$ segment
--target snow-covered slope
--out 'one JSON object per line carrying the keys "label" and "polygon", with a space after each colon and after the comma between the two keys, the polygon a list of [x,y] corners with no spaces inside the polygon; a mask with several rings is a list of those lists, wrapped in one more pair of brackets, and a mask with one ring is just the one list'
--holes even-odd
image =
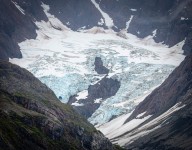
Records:
{"label": "snow-covered slope", "polygon": [[167,46],[160,43],[158,44],[153,41],[153,36],[149,36],[144,39],[139,39],[130,34],[124,33],[127,39],[122,38],[116,35],[116,33],[110,30],[106,30],[102,33],[93,34],[91,29],[84,32],[76,32],[72,31],[62,24],[59,20],[49,13],[49,5],[41,4],[49,20],[48,22],[35,22],[39,29],[37,31],[38,37],[34,40],[26,40],[19,44],[23,57],[22,59],[10,59],[11,62],[19,65],[27,69],[31,72],[43,82],[48,85],[63,102],[67,102],[70,96],[77,94],[82,91],[87,90],[89,86],[102,79],[102,75],[97,74],[94,70],[94,63],[95,57],[99,57],[102,59],[104,66],[109,69],[108,77],[116,79],[120,82],[121,86],[116,95],[107,99],[102,101],[100,106],[89,119],[91,123],[99,125],[107,122],[115,116],[130,112],[156,87],[161,84],[172,71],[184,59],[181,48],[184,42],[184,41],[169,49]]}
{"label": "snow-covered slope", "polygon": [[152,116],[151,115],[144,117],[142,116],[145,114],[141,114],[139,115],[134,119],[126,123],[125,124],[126,119],[130,116],[130,113],[128,114],[123,115],[103,125],[97,128],[102,132],[110,139],[115,143],[116,143],[122,146],[130,144],[134,141],[145,135],[146,135],[155,130],[159,128],[163,127],[164,122],[175,112],[186,106],[181,104],[182,103],[178,103],[175,105],[167,111],[158,117],[154,119],[143,125],[140,125],[143,123],[148,119]]}

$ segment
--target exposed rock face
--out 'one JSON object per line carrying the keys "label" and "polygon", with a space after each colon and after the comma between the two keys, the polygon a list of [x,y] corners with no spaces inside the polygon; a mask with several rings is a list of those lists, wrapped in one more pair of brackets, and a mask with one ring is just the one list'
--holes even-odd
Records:
{"label": "exposed rock face", "polygon": [[44,0],[45,4],[51,5],[50,6],[50,13],[53,14],[67,26],[73,30],[75,30],[75,31],[81,28],[89,29],[95,26],[101,26],[97,23],[101,21],[99,20],[103,18],[101,14],[97,9],[92,3],[90,0],[80,0],[82,1],[76,0],[64,0],[66,1],[60,0],[53,1],[51,0]]}
{"label": "exposed rock face", "polygon": [[128,1],[120,0],[119,1],[113,0],[97,0],[97,1],[102,9],[103,10],[108,13],[111,18],[113,18],[114,23],[116,27],[115,30],[118,31],[126,28],[126,22],[133,16],[131,23],[129,25],[128,32],[133,34],[141,38],[143,38],[149,35],[153,35],[153,32],[156,31],[154,38],[156,42],[162,42],[170,46],[172,46],[182,41],[186,38],[187,39],[184,46],[185,53],[188,54],[191,50],[191,35],[192,29],[191,31],[192,21],[192,0],[168,0],[164,3],[159,0],[126,0]]}
{"label": "exposed rock face", "polygon": [[103,63],[100,57],[96,57],[95,60],[95,64],[94,62],[95,67],[95,71],[99,74],[108,74],[109,73],[109,69],[107,69],[104,65],[103,67]]}
{"label": "exposed rock face", "polygon": [[[34,22],[34,21],[38,21],[43,20],[47,21],[47,18],[44,13],[42,8],[41,7],[41,2],[38,0],[12,0],[14,1],[8,0],[0,0],[1,5],[0,6],[0,54],[0,59],[4,59],[8,60],[9,56],[11,58],[21,58],[22,56],[19,47],[17,43],[22,41],[26,39],[36,38],[36,30],[37,28]],[[24,12],[20,11],[16,6],[16,5],[20,6],[20,7]]]}
{"label": "exposed rock face", "polygon": [[[90,85],[88,89],[88,93],[87,98],[83,99],[76,99],[77,95],[71,96],[68,102],[68,104],[73,105],[73,103],[77,102],[82,105],[78,106],[73,106],[76,111],[81,114],[87,118],[91,117],[91,116],[99,107],[101,103],[101,101],[103,101],[108,98],[115,95],[119,89],[120,87],[120,82],[111,78],[107,78],[107,74],[106,76],[95,84],[94,85]],[[95,71],[99,74],[106,74],[110,71],[105,67],[103,65],[103,63],[100,57],[96,57],[95,60]]]}
{"label": "exposed rock face", "polygon": [[101,149],[109,149],[107,150],[115,149],[112,145],[107,138],[106,138],[89,123],[85,119],[79,115],[69,106],[60,102],[56,97],[53,92],[27,71],[9,63],[0,61],[0,66],[0,136],[0,149],[6,150],[11,149],[15,150],[17,149],[22,150],[27,149],[31,150],[38,149],[38,150],[45,149],[86,149],[94,149],[92,150]]}
{"label": "exposed rock face", "polygon": [[[129,118],[128,121],[134,118],[139,114],[146,112],[143,117],[149,115],[153,115],[149,120],[145,122],[142,126],[146,124],[149,121],[156,118],[172,107],[176,104],[180,103],[183,108],[178,111],[173,112],[168,118],[165,117],[161,119],[160,127],[135,141],[131,144],[127,145],[127,149],[148,149],[146,150],[153,149],[191,149],[192,147],[191,142],[192,144],[192,127],[190,123],[192,120],[192,88],[192,56],[188,56],[181,64],[178,68],[176,68],[173,72],[168,78],[160,87],[155,90],[142,102],[138,105],[133,113]],[[151,127],[152,129],[156,127]]]}

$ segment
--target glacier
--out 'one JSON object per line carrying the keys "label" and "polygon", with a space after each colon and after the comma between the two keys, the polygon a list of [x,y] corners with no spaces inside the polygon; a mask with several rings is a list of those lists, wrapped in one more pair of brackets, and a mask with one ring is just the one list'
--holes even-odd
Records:
{"label": "glacier", "polygon": [[138,38],[122,30],[121,32],[127,37],[126,39],[119,37],[113,30],[105,30],[101,33],[96,33],[97,28],[75,32],[65,26],[56,18],[48,12],[49,6],[42,4],[42,6],[49,20],[48,22],[35,22],[38,27],[36,39],[27,39],[19,44],[23,57],[22,59],[10,59],[11,62],[25,68],[31,72],[44,83],[53,90],[57,97],[61,99],[62,102],[66,103],[70,96],[80,93],[88,89],[89,85],[93,85],[102,79],[105,75],[98,75],[94,69],[94,65],[95,57],[100,57],[102,60],[105,67],[109,69],[109,73],[107,77],[117,79],[122,84],[116,95],[105,100],[101,104],[99,108],[88,120],[93,124],[98,126],[107,122],[113,118],[123,114],[131,112],[152,90],[158,86],[165,80],[175,67],[179,65],[184,58],[182,48],[184,41],[175,46],[170,48],[160,43],[156,43],[152,40],[154,35],[141,39]]}

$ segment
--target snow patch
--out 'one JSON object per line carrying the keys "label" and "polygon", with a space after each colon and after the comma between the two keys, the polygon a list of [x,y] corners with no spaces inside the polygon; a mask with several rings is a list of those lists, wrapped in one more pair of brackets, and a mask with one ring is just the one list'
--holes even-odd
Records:
{"label": "snow patch", "polygon": [[147,112],[144,112],[138,115],[137,116],[136,118],[140,118]]}
{"label": "snow patch", "polygon": [[86,99],[88,95],[88,90],[83,90],[85,91],[80,92],[76,95],[79,95],[75,98],[78,100],[82,99]]}
{"label": "snow patch", "polygon": [[[104,135],[109,138],[112,139],[121,135],[127,132],[132,130],[137,127],[142,123],[151,117],[151,115],[150,115],[148,116],[147,116],[141,119],[134,119],[125,124],[122,125],[118,128],[113,129],[112,130],[113,125],[109,125],[112,123],[111,122],[108,124],[109,126],[110,129],[111,127],[111,131],[110,132],[106,132],[109,130],[106,131],[105,129],[107,129],[101,126],[99,129],[102,133],[106,133]],[[120,121],[119,125],[120,123],[121,125],[122,121],[123,119],[124,121],[125,117],[120,118],[122,119],[121,121],[120,119],[115,121]],[[118,122],[116,122],[117,125]]]}
{"label": "snow patch", "polygon": [[151,36],[156,37],[157,31],[157,29],[152,32],[153,35]]}
{"label": "snow patch", "polygon": [[102,25],[101,26],[105,23],[102,17],[100,20],[100,22],[98,22],[98,25]]}
{"label": "snow patch", "polygon": [[138,10],[136,9],[129,9],[134,12]]}
{"label": "snow patch", "polygon": [[99,3],[98,5],[95,0],[91,0],[91,1],[100,12],[105,20],[106,27],[107,26],[110,28],[112,28],[114,25],[112,18],[110,18],[110,16],[108,14],[101,10],[100,5],[99,7]]}
{"label": "snow patch", "polygon": [[189,18],[181,17],[180,21],[181,19],[182,21],[185,20],[189,20]]}
{"label": "snow patch", "polygon": [[114,119],[107,123],[100,126],[96,126],[98,130],[99,130],[105,135],[109,135],[111,132],[116,130],[120,128],[132,113],[132,112],[130,113],[126,113],[122,115],[121,115],[118,117]]}
{"label": "snow patch", "polygon": [[12,1],[12,2],[20,12],[24,15],[25,15],[25,11],[17,4],[17,2]]}
{"label": "snow patch", "polygon": [[101,103],[102,102],[102,98],[94,100],[94,103]]}
{"label": "snow patch", "polygon": [[127,31],[131,22],[133,18],[133,16],[132,14],[129,20],[129,21],[126,22],[126,31]]}
{"label": "snow patch", "polygon": [[80,107],[78,106],[83,106],[85,105],[81,103],[81,104],[76,102],[74,103],[73,103],[70,105],[76,106]]}

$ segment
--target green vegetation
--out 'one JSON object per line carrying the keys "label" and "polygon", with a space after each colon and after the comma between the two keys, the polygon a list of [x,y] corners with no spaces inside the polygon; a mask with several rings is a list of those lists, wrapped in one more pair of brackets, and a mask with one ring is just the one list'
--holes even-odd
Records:
{"label": "green vegetation", "polygon": [[0,113],[0,139],[4,142],[4,146],[0,144],[0,147],[3,147],[4,150],[13,148],[16,149],[42,149],[46,148],[47,149],[62,149],[61,147],[68,149],[74,150],[78,150],[79,144],[77,140],[67,141],[69,140],[66,140],[71,138],[65,137],[67,139],[53,139],[47,135],[40,129],[34,125],[28,125],[23,123],[23,118],[20,117],[15,114],[9,115],[8,117],[5,113]]}
{"label": "green vegetation", "polygon": [[[50,150],[78,150],[86,148],[87,149],[91,149],[92,141],[95,141],[94,145],[96,144],[105,143],[105,145],[96,145],[103,148],[112,150],[112,144],[98,131],[83,117],[76,113],[71,106],[64,104],[59,101],[55,95],[48,87],[43,84],[30,73],[24,69],[6,62],[0,62],[0,150],[11,150],[9,149],[18,150],[41,150],[45,149]],[[99,138],[93,139],[96,134]]]}

